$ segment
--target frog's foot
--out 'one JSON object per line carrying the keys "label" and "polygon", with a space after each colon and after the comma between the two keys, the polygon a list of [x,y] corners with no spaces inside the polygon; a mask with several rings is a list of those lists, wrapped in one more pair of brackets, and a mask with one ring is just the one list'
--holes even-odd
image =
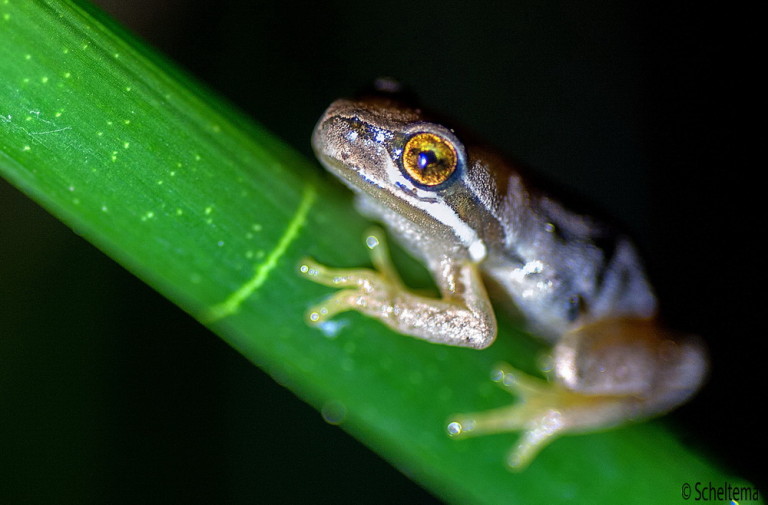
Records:
{"label": "frog's foot", "polygon": [[378,320],[401,333],[432,342],[480,349],[492,344],[496,334],[496,323],[492,308],[484,288],[477,266],[469,261],[456,261],[439,272],[445,277],[436,280],[443,297],[434,298],[409,290],[402,282],[389,256],[381,230],[374,230],[367,235],[366,241],[375,269],[337,269],[325,267],[307,258],[300,264],[299,273],[307,279],[331,287],[344,288],[308,310],[306,317],[308,324],[319,325],[341,312],[355,310]]}
{"label": "frog's foot", "polygon": [[511,470],[518,471],[524,469],[545,446],[563,433],[583,430],[594,418],[592,414],[595,408],[599,413],[614,400],[601,396],[589,396],[570,391],[557,384],[529,376],[503,363],[493,373],[493,380],[506,390],[520,398],[520,402],[507,407],[482,412],[454,415],[447,426],[449,436],[457,438],[509,431],[523,431],[519,440],[509,453],[506,462]]}
{"label": "frog's foot", "polygon": [[399,277],[388,253],[383,233],[380,229],[371,229],[366,236],[366,242],[375,270],[367,269],[340,269],[325,267],[308,258],[303,259],[299,268],[300,274],[311,281],[331,287],[344,288],[317,305],[310,308],[306,314],[306,319],[309,324],[318,325],[328,320],[338,313],[350,310],[355,310],[381,318],[387,317],[387,312],[392,310],[392,304],[387,302],[406,289]]}

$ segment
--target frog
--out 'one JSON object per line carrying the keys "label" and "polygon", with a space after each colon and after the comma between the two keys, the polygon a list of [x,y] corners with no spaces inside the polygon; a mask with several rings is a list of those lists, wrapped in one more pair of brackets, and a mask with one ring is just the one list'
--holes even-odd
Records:
{"label": "frog", "polygon": [[382,224],[401,247],[427,267],[440,294],[436,298],[408,288],[397,273],[380,230],[369,234],[366,241],[374,268],[331,268],[306,257],[298,268],[304,278],[339,290],[307,311],[306,318],[310,325],[322,325],[341,312],[356,311],[376,319],[401,334],[432,343],[482,350],[494,343],[498,330],[494,309],[508,311],[524,320],[530,332],[548,346],[546,378],[534,377],[503,363],[492,372],[493,379],[519,401],[491,411],[452,415],[445,428],[450,436],[459,438],[506,431],[522,432],[505,459],[509,470],[524,470],[545,446],[561,435],[601,430],[664,414],[691,398],[704,382],[708,367],[707,351],[700,337],[666,328],[659,315],[658,301],[633,241],[615,226],[584,212],[573,211],[531,182],[517,166],[489,148],[463,140],[456,130],[391,92],[335,100],[322,115],[312,133],[312,147],[322,166],[353,191],[358,212]]}

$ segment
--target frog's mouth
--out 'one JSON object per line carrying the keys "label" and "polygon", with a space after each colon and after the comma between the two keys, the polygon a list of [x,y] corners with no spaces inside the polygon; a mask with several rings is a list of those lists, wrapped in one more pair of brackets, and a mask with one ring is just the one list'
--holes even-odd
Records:
{"label": "frog's mouth", "polygon": [[377,181],[367,176],[364,171],[355,165],[350,165],[331,155],[321,154],[316,155],[324,168],[336,176],[339,180],[356,193],[366,193],[375,197],[379,191],[384,189]]}

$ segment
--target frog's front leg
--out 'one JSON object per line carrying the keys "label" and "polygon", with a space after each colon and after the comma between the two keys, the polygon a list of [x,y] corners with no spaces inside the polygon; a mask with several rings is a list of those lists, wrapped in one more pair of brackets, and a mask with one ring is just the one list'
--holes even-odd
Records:
{"label": "frog's front leg", "polygon": [[308,311],[307,317],[309,324],[319,324],[340,312],[354,310],[375,318],[401,333],[436,343],[481,349],[490,345],[496,336],[496,323],[493,311],[476,265],[468,260],[456,261],[446,256],[437,261],[432,272],[443,297],[439,299],[427,297],[408,290],[401,281],[389,257],[382,233],[378,230],[369,233],[366,240],[375,269],[334,269],[322,266],[311,260],[304,260],[300,266],[300,273],[312,281],[329,286],[344,288]]}

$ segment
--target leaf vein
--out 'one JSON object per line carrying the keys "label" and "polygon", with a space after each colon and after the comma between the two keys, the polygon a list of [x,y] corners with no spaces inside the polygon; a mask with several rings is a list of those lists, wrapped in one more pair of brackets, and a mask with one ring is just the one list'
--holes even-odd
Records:
{"label": "leaf vein", "polygon": [[206,323],[210,323],[234,314],[239,310],[243,302],[257,291],[266,281],[269,275],[290,245],[296,238],[300,229],[306,221],[309,210],[315,199],[316,193],[314,186],[307,184],[304,189],[301,200],[297,209],[277,243],[263,261],[255,266],[253,276],[224,301],[211,307],[202,319]]}

